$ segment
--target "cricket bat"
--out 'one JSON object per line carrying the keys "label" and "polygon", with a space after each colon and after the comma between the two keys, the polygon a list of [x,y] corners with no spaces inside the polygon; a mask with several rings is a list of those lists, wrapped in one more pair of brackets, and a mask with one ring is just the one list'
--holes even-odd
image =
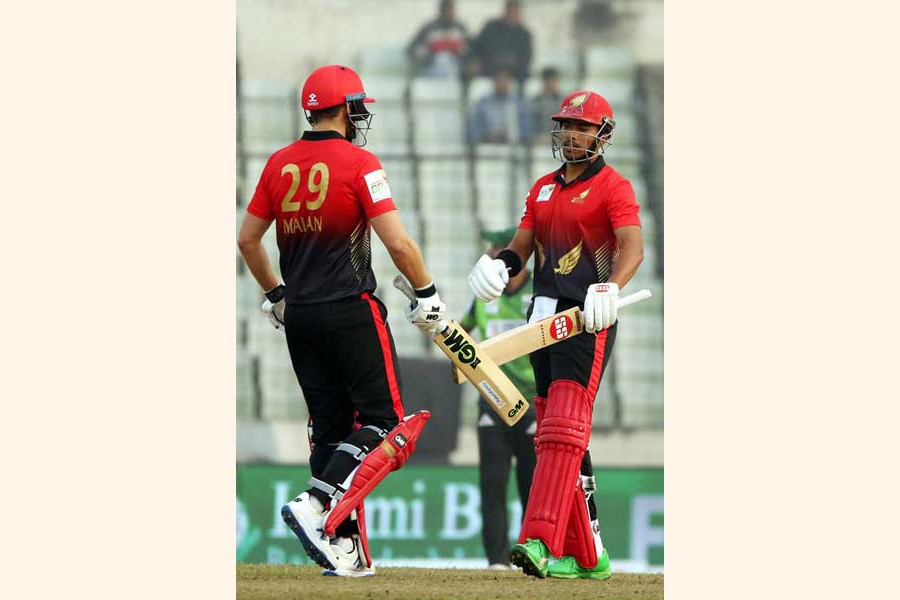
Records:
{"label": "cricket bat", "polygon": [[[474,386],[487,403],[507,425],[512,426],[524,416],[530,404],[491,358],[487,356],[461,325],[452,320],[442,322],[443,328],[432,337],[433,341],[450,360],[460,374]],[[392,284],[408,297],[411,302],[417,302],[414,290],[407,280],[401,276],[397,276]]]}
{"label": "cricket bat", "polygon": [[[483,353],[499,366],[517,358],[572,337],[585,331],[582,311],[576,306],[530,324],[526,324],[482,341],[480,347]],[[650,298],[652,295],[649,289],[643,289],[619,299],[618,309]],[[465,377],[457,370],[455,374],[457,383],[464,383]]]}

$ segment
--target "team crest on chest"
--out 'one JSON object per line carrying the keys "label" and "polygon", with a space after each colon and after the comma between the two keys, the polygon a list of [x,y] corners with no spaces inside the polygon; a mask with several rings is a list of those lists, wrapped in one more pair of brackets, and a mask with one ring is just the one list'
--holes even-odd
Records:
{"label": "team crest on chest", "polygon": [[589,188],[583,192],[579,195],[572,198],[572,203],[580,204],[584,204],[585,203],[585,199],[589,193],[590,192],[590,188]]}

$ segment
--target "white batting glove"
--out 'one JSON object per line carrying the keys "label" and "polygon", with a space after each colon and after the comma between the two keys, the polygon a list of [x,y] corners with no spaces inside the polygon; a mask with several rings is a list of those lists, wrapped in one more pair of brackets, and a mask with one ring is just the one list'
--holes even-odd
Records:
{"label": "white batting glove", "polygon": [[618,285],[614,283],[598,283],[588,287],[584,305],[585,332],[596,333],[606,329],[616,322],[619,291]]}
{"label": "white batting glove", "polygon": [[261,306],[261,310],[268,318],[277,331],[284,333],[285,287],[282,283],[265,293],[266,299]]}
{"label": "white batting glove", "polygon": [[432,334],[437,333],[444,325],[443,320],[446,309],[446,305],[442,302],[433,284],[422,290],[416,290],[417,295],[423,291],[429,292],[434,292],[425,297],[418,297],[417,302],[408,304],[405,308],[405,313],[406,317],[411,323],[427,333]]}
{"label": "white batting glove", "polygon": [[487,302],[494,300],[501,295],[509,280],[509,275],[506,265],[503,260],[490,258],[487,254],[481,256],[469,274],[468,281],[471,289],[480,300]]}

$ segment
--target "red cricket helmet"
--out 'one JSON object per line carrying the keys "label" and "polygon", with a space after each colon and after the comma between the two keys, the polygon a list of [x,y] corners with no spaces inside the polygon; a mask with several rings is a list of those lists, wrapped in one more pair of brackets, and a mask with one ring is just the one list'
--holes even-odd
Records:
{"label": "red cricket helmet", "polygon": [[[552,120],[556,121],[556,129],[551,131],[551,147],[554,157],[565,163],[578,163],[592,160],[595,156],[604,154],[605,147],[611,144],[615,126],[612,108],[605,98],[594,92],[584,90],[571,93],[561,103],[560,110],[551,116]],[[570,141],[566,144],[563,137],[562,122],[571,120],[596,125],[599,129],[596,135],[591,135],[584,133],[568,133],[569,139],[573,136],[587,136],[594,141],[591,148],[579,148]],[[572,153],[577,152],[584,156],[578,158],[570,158],[566,156],[566,152]]]}
{"label": "red cricket helmet", "polygon": [[584,90],[571,93],[562,102],[559,111],[550,117],[554,120],[577,120],[600,126],[604,124],[604,119],[613,120],[613,112],[611,106],[605,98],[594,92]]}
{"label": "red cricket helmet", "polygon": [[358,74],[350,68],[342,65],[327,65],[314,70],[308,77],[303,85],[301,101],[303,109],[311,111],[324,109],[344,104],[348,102],[361,100],[365,103],[375,102],[373,98],[366,97],[362,81]]}

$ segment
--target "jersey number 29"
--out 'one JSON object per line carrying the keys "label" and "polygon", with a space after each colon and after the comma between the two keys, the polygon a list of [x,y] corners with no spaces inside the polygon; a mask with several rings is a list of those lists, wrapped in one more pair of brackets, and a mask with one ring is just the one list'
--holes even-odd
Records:
{"label": "jersey number 29", "polygon": [[[329,182],[329,169],[325,163],[319,162],[311,167],[308,180],[308,189],[311,194],[318,194],[316,200],[306,200],[306,208],[311,211],[319,209],[324,202],[327,193]],[[290,187],[283,199],[281,209],[283,213],[299,211],[303,202],[293,200],[301,182],[301,173],[299,167],[295,164],[286,164],[281,171],[281,175],[290,174],[292,179]],[[316,175],[321,175],[317,184]]]}

